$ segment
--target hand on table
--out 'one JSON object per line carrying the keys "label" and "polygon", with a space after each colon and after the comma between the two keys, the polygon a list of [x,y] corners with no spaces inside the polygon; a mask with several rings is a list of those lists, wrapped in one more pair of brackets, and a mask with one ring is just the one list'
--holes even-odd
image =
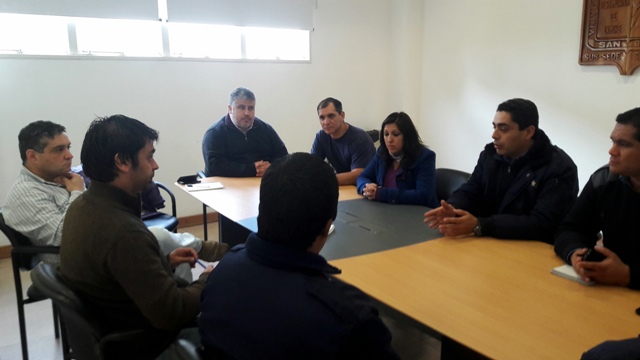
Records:
{"label": "hand on table", "polygon": [[442,200],[440,207],[429,211],[424,214],[425,217],[424,222],[428,224],[430,228],[438,228],[440,232],[446,236],[453,237],[463,235],[467,235],[473,232],[473,228],[477,225],[477,218],[470,213],[464,210],[456,209],[444,200]]}
{"label": "hand on table", "polygon": [[618,256],[612,251],[604,247],[595,247],[594,250],[603,254],[606,258],[600,262],[586,261],[582,261],[582,255],[588,250],[585,248],[576,250],[571,256],[571,262],[572,266],[578,275],[586,281],[593,281],[600,284],[617,285],[625,286],[629,284],[630,278],[630,271],[629,266],[622,262]]}
{"label": "hand on table", "polygon": [[254,163],[256,170],[256,177],[262,177],[271,164],[267,161],[265,161],[261,160]]}
{"label": "hand on table", "polygon": [[375,200],[376,198],[376,194],[378,189],[378,185],[374,183],[368,183],[363,190],[362,195],[366,198],[370,200]]}

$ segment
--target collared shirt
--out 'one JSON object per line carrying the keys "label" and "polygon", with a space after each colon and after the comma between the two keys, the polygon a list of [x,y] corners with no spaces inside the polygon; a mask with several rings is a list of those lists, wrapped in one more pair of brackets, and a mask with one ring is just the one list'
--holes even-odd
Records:
{"label": "collared shirt", "polygon": [[[23,166],[19,175],[13,185],[2,208],[3,215],[7,225],[29,238],[34,245],[43,246],[59,246],[61,241],[63,222],[68,207],[83,191],[74,190],[70,194],[64,186],[57,183],[46,181],[33,173]],[[42,260],[55,265],[59,264],[59,257],[55,254],[42,254]]]}

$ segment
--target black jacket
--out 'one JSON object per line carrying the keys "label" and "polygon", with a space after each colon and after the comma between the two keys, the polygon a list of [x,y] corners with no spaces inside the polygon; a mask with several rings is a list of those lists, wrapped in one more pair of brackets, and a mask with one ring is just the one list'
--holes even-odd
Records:
{"label": "black jacket", "polygon": [[271,162],[288,154],[286,147],[274,129],[268,124],[256,117],[252,128],[245,134],[235,126],[227,114],[207,130],[202,141],[202,148],[205,165],[205,176],[244,177],[252,177],[256,175],[255,162],[262,160]]}
{"label": "black jacket", "polygon": [[221,261],[211,275],[202,294],[200,325],[201,340],[208,358],[223,359],[398,359],[391,347],[391,335],[381,320],[370,298],[355,287],[341,282],[329,275],[340,274],[340,270],[328,264],[322,256],[269,242],[251,234],[245,244],[234,247]]}
{"label": "black jacket", "polygon": [[537,129],[534,138],[534,144],[526,154],[512,162],[497,154],[492,143],[488,144],[480,155],[478,162],[468,182],[462,185],[447,201],[457,208],[465,210],[477,217],[481,226],[483,235],[499,238],[531,240],[538,240],[553,244],[554,234],[557,228],[575,201],[578,191],[577,167],[566,153],[556,146],[552,145],[549,139],[541,129]]}
{"label": "black jacket", "polygon": [[596,171],[585,186],[578,199],[558,230],[555,245],[555,250],[557,254],[570,264],[570,257],[574,250],[590,247],[594,247],[598,239],[598,233],[602,231],[604,246],[614,252],[622,261],[630,267],[630,288],[640,289],[640,243],[638,239],[639,231],[636,222],[640,215],[640,194],[634,191],[627,177],[611,174],[608,165]]}

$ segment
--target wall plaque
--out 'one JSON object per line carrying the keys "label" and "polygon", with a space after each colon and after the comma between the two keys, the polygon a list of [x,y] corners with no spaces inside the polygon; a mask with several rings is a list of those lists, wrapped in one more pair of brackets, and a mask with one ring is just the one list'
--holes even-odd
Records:
{"label": "wall plaque", "polygon": [[640,64],[640,0],[584,0],[583,7],[581,43],[579,65],[614,65],[618,68],[621,75],[631,75]]}

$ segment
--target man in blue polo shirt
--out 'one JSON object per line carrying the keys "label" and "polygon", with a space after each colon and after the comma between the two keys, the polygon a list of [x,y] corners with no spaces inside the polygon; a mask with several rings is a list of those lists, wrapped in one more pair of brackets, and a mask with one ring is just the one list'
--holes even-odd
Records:
{"label": "man in blue polo shirt", "polygon": [[375,150],[371,137],[363,130],[345,122],[345,114],[342,108],[342,104],[339,100],[330,97],[321,101],[317,107],[318,116],[322,129],[317,133],[311,149],[311,154],[323,159],[327,159],[336,173],[339,185],[355,185],[357,178],[374,156]]}

